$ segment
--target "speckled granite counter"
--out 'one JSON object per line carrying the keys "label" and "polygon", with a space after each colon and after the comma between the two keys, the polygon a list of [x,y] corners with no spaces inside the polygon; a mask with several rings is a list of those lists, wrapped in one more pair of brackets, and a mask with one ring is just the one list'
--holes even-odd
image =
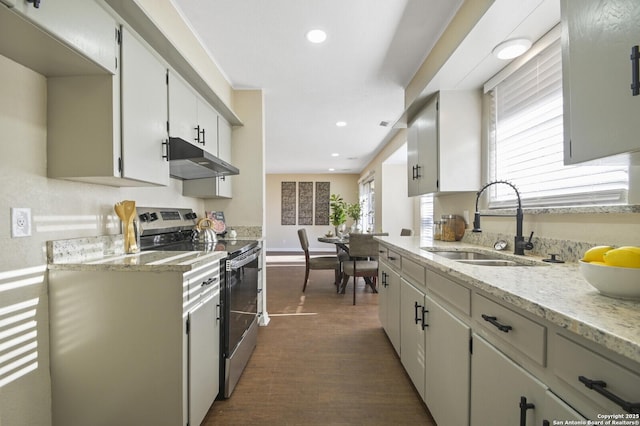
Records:
{"label": "speckled granite counter", "polygon": [[460,263],[431,253],[428,249],[449,249],[456,250],[465,248],[489,250],[485,247],[461,243],[445,243],[438,241],[422,241],[417,237],[406,237],[390,236],[375,238],[391,246],[402,255],[417,261],[433,270],[445,273],[451,277],[488,293],[503,301],[588,339],[636,362],[640,362],[640,301],[615,299],[602,295],[582,278],[576,263],[552,264],[541,262],[541,258],[529,256],[525,259],[539,262],[540,266],[528,266],[492,267]]}
{"label": "speckled granite counter", "polygon": [[208,252],[191,251],[181,252],[149,251],[133,254],[124,254],[123,249],[122,235],[109,236],[53,241],[47,242],[47,248],[48,268],[52,270],[101,271],[139,271],[162,272],[168,271],[181,272],[186,272],[212,262],[218,261],[227,256],[226,252],[222,251]]}

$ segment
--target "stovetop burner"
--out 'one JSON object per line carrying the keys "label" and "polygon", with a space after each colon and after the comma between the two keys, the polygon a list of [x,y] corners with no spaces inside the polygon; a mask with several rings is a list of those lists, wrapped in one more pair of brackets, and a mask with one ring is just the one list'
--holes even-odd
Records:
{"label": "stovetop burner", "polygon": [[[226,251],[232,257],[239,255],[257,246],[259,241],[236,239],[218,239],[215,244],[207,244],[192,242],[192,231],[198,219],[197,215],[192,209],[172,208],[159,208],[137,207],[137,214],[140,221],[142,230],[140,238],[141,250],[178,251],[197,251],[201,252]],[[219,238],[226,234],[220,234]]]}

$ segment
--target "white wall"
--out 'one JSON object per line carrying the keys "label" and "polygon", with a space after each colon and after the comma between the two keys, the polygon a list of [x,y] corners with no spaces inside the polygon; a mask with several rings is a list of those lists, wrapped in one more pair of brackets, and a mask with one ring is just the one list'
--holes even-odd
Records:
{"label": "white wall", "polygon": [[261,227],[264,234],[265,220],[265,207],[264,124],[264,105],[263,94],[261,90],[240,90],[235,92],[234,100],[235,112],[242,118],[243,126],[233,128],[232,139],[232,156],[231,163],[240,169],[240,174],[232,177],[233,199],[211,199],[205,201],[206,210],[224,211],[228,227],[246,226]]}
{"label": "white wall", "polygon": [[[358,175],[354,174],[269,174],[266,178],[266,249],[273,251],[289,251],[302,252],[297,234],[297,230],[304,227],[307,231],[311,251],[335,251],[335,246],[316,241],[318,237],[333,229],[332,225],[321,226],[311,225],[281,225],[281,183],[286,181],[305,182],[330,182],[330,192],[341,195],[346,202],[353,203],[358,201]],[[351,222],[349,218],[346,225],[350,226]]]}
{"label": "white wall", "polygon": [[382,169],[381,190],[379,193],[383,200],[382,207],[382,218],[381,231],[387,232],[391,235],[400,235],[401,228],[408,228],[413,230],[415,236],[419,233],[417,228],[414,228],[414,212],[413,210],[414,202],[413,198],[408,197],[407,164],[382,164]]}

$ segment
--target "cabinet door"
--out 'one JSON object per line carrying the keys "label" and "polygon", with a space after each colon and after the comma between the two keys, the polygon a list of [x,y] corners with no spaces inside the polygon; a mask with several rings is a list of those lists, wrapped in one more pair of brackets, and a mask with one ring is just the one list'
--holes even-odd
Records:
{"label": "cabinet door", "polygon": [[418,137],[419,133],[418,126],[418,120],[415,120],[409,127],[407,133],[407,168],[408,196],[414,196],[421,195],[419,185],[419,180],[417,177],[417,171],[416,167],[419,165],[418,148]]}
{"label": "cabinet door", "polygon": [[215,156],[218,156],[218,115],[214,108],[205,101],[199,97],[197,99],[197,119],[200,133],[198,142],[202,145],[205,150]]}
{"label": "cabinet door", "polygon": [[424,306],[424,293],[414,287],[405,280],[401,278],[400,299],[401,297],[400,318],[401,324],[400,328],[401,332],[400,344],[401,362],[419,394],[424,400],[425,357],[425,335],[422,325],[422,310]]}
{"label": "cabinet door", "polygon": [[[218,149],[217,156],[224,161],[231,164],[231,126],[225,119],[218,115],[217,117],[218,121]],[[218,197],[232,198],[232,187],[233,177],[229,176],[219,177],[217,179]]]}
{"label": "cabinet door", "polygon": [[199,135],[197,125],[197,99],[196,95],[188,85],[177,75],[169,70],[168,83],[169,126],[169,135],[172,137],[178,137],[197,145]]}
{"label": "cabinet door", "polygon": [[163,144],[167,139],[166,125],[168,112],[167,105],[166,68],[150,51],[127,30],[122,29],[122,125],[123,177],[166,186],[169,182],[169,163],[163,156],[166,150]]}
{"label": "cabinet door", "polygon": [[425,298],[427,311],[425,323],[427,323],[426,334],[425,394],[424,399],[431,413],[439,426],[460,426],[469,424],[470,374],[470,357],[469,344],[471,333],[470,327],[454,316],[427,295]]}
{"label": "cabinet door", "polygon": [[[543,419],[543,423],[545,420],[549,425],[560,424],[564,424],[565,421],[570,420],[586,420],[585,418],[550,391],[546,391],[545,396]],[[558,421],[563,423],[554,423],[554,421]]]}
{"label": "cabinet door", "polygon": [[80,0],[68,0],[42,1],[37,9],[31,3],[25,0],[15,0],[15,10],[47,32],[98,64],[113,74],[116,74],[116,67],[117,47],[115,30],[116,26],[115,19],[94,1]]}
{"label": "cabinet door", "polygon": [[632,69],[631,48],[640,44],[640,3],[636,0],[613,0],[604,2],[597,0],[584,0],[578,1],[562,0],[561,5],[563,32],[569,38],[563,38],[563,80],[565,135],[565,163],[570,164],[626,152],[640,150],[639,127],[637,119],[640,115],[640,96],[632,96],[631,85]]}
{"label": "cabinet door", "polygon": [[379,319],[389,339],[397,353],[400,354],[400,276],[387,265],[381,261],[380,265],[379,292]]}
{"label": "cabinet door", "polygon": [[520,419],[522,398],[526,398],[526,404],[533,404],[534,407],[526,410],[526,426],[542,425],[542,414],[541,409],[544,405],[546,387],[539,381],[508,358],[492,345],[474,333],[471,372],[471,410],[470,417],[472,426],[508,426],[521,425]]}
{"label": "cabinet door", "polygon": [[434,192],[438,190],[437,127],[437,98],[434,98],[420,111],[411,124],[409,128],[407,145],[408,153],[408,190],[409,196],[414,196]]}
{"label": "cabinet door", "polygon": [[[219,343],[218,302],[215,297],[211,297],[189,313],[189,400],[189,424],[196,425],[201,424],[209,409],[218,394],[219,386],[219,351]],[[217,294],[219,299],[219,290]]]}

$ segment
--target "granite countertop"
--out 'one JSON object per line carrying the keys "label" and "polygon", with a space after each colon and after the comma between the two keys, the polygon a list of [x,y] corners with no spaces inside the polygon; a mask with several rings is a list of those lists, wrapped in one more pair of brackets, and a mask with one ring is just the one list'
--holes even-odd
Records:
{"label": "granite countertop", "polygon": [[519,266],[499,267],[483,266],[461,263],[436,255],[428,250],[448,249],[453,250],[469,249],[492,250],[485,247],[460,242],[448,243],[438,241],[422,240],[418,237],[388,236],[390,237],[376,237],[379,241],[391,246],[402,255],[417,261],[433,270],[445,273],[453,278],[486,292],[505,302],[568,330],[634,361],[640,362],[640,301],[616,299],[602,295],[584,280],[579,271],[577,263],[551,264],[542,262],[540,257],[525,256],[526,261],[537,262],[540,266]]}
{"label": "granite countertop", "polygon": [[124,254],[122,235],[110,235],[106,236],[53,241],[47,242],[47,249],[48,269],[53,270],[90,271],[131,271],[154,272],[187,272],[210,263],[221,260],[227,256],[227,252],[223,251],[204,252],[200,251],[175,251],[171,252],[150,250],[133,254]]}
{"label": "granite countertop", "polygon": [[227,253],[219,251],[206,253],[189,251],[181,252],[148,251],[132,254],[125,254],[106,256],[100,259],[62,261],[58,263],[51,263],[47,266],[50,270],[91,271],[128,271],[151,272],[187,272],[209,263],[221,260],[226,257]]}

